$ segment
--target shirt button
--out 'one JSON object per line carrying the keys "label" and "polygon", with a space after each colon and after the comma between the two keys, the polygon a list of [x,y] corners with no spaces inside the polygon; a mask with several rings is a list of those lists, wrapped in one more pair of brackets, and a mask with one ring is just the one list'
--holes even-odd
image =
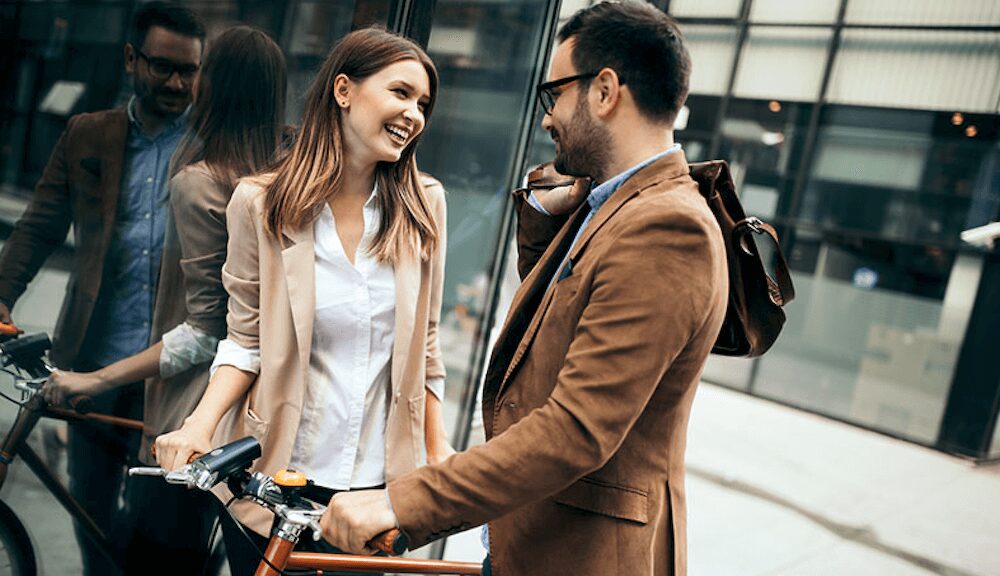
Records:
{"label": "shirt button", "polygon": [[151,177],[147,177],[146,182],[148,183],[152,183],[154,179]]}
{"label": "shirt button", "polygon": [[151,214],[150,212],[146,212],[144,215],[145,220],[146,219],[150,219],[151,218]]}
{"label": "shirt button", "polygon": [[149,254],[149,250],[147,249],[143,249],[142,252],[143,255],[147,255]]}

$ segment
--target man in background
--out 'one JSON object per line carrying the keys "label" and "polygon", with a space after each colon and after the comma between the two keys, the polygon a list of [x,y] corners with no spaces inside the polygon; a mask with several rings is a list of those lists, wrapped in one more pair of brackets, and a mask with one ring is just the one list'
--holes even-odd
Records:
{"label": "man in background", "polygon": [[[90,372],[147,348],[168,206],[167,187],[169,161],[183,133],[194,82],[200,70],[205,31],[201,22],[191,10],[173,3],[151,2],[139,7],[124,50],[125,70],[132,77],[133,94],[126,106],[72,117],[57,143],[29,205],[0,252],[0,322],[12,323],[11,309],[52,252],[63,243],[72,224],[76,250],[66,294],[54,333],[50,358],[58,368]],[[70,490],[107,534],[112,532],[127,461],[137,453],[138,433],[72,425],[67,444]],[[94,397],[94,410],[132,418],[142,418],[142,382]],[[104,576],[117,572],[77,525],[76,531],[82,554],[84,573]]]}

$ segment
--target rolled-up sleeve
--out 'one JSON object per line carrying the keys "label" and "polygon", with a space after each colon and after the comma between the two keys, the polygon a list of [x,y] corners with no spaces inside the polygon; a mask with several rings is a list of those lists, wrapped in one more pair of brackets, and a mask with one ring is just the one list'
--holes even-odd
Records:
{"label": "rolled-up sleeve", "polygon": [[210,375],[214,375],[215,371],[221,366],[232,366],[245,372],[250,372],[255,374],[259,374],[260,368],[260,349],[256,347],[245,347],[229,339],[226,339],[219,342],[217,353],[210,369]]}
{"label": "rolled-up sleeve", "polygon": [[222,281],[226,291],[229,295],[227,321],[228,331],[228,340],[248,349],[259,348],[259,305],[260,299],[258,226],[263,224],[254,208],[253,197],[260,189],[250,184],[241,183],[236,189],[227,209],[228,244],[226,261],[222,269]]}
{"label": "rolled-up sleeve", "polygon": [[212,360],[215,355],[219,339],[211,334],[207,334],[185,322],[164,334],[162,338],[163,348],[161,352],[159,361],[161,378],[168,378],[185,371],[195,366]]}

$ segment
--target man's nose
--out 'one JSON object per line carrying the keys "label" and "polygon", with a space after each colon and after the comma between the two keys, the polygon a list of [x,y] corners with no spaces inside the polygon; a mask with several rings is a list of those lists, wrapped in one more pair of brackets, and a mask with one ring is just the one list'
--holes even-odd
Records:
{"label": "man's nose", "polygon": [[180,71],[174,70],[167,79],[164,84],[169,87],[175,90],[179,91],[184,89],[185,83],[181,77]]}
{"label": "man's nose", "polygon": [[541,127],[547,131],[551,128],[552,124],[551,113],[544,113],[541,122]]}

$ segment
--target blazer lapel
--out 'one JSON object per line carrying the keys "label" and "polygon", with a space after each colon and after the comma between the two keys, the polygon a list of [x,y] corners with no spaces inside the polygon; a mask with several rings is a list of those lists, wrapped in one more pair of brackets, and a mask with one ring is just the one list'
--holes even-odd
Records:
{"label": "blazer lapel", "polygon": [[567,222],[552,241],[546,251],[515,293],[505,324],[498,336],[487,373],[486,384],[487,389],[501,375],[505,381],[513,371],[530,336],[537,325],[538,312],[547,295],[547,289],[580,226],[590,210],[589,205],[583,204]]}
{"label": "blazer lapel", "polygon": [[[420,249],[418,245],[415,252],[411,252],[401,256],[394,265],[395,297],[395,317],[393,350],[391,364],[391,375],[390,384],[393,391],[400,391],[407,360],[410,356],[409,350],[413,336],[417,300],[420,287],[420,264],[418,256]],[[424,359],[422,353],[419,358]]]}
{"label": "blazer lapel", "polygon": [[286,231],[285,236],[291,241],[291,245],[283,249],[281,253],[289,299],[301,365],[304,371],[308,371],[315,306],[315,248],[314,229],[312,225],[307,225],[302,230]]}

